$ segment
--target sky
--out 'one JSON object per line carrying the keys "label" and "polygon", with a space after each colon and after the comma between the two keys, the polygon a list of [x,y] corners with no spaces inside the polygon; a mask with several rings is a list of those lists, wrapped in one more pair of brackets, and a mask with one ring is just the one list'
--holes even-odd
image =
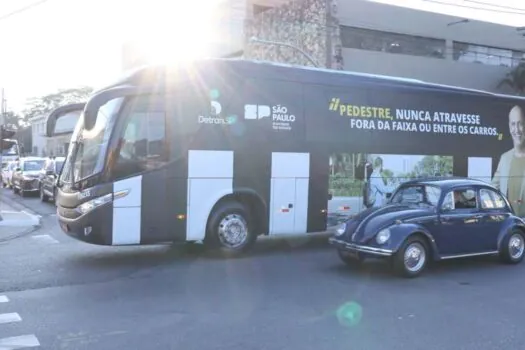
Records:
{"label": "sky", "polygon": [[[59,89],[85,85],[100,87],[121,75],[121,52],[123,42],[141,35],[149,36],[154,30],[169,33],[162,42],[147,40],[149,44],[166,47],[174,47],[176,42],[192,47],[196,53],[203,51],[203,45],[211,41],[220,42],[220,38],[214,36],[212,16],[217,13],[214,8],[221,0],[74,0],[0,0],[0,87],[5,89],[8,107],[18,112],[23,109],[26,99],[54,92]],[[497,0],[373,0],[379,2],[410,7],[515,26],[525,26],[525,1]],[[45,1],[28,10],[6,18],[1,17],[28,5],[39,1]],[[199,40],[194,40],[188,35],[190,28],[198,28]],[[490,10],[476,10],[472,8],[484,8]],[[169,54],[178,55],[180,51]]]}
{"label": "sky", "polygon": [[[53,93],[59,89],[87,85],[95,88],[104,86],[122,74],[121,57],[122,46],[125,41],[138,38],[157,46],[149,48],[153,53],[157,47],[172,48],[178,44],[199,49],[194,42],[189,40],[192,27],[198,30],[192,35],[201,46],[213,37],[208,31],[213,5],[223,0],[196,0],[192,2],[168,0],[48,0],[28,10],[4,19],[6,14],[43,0],[0,0],[0,89],[4,87],[8,108],[21,112],[27,98]],[[203,39],[198,34],[209,36]],[[151,34],[162,32],[162,36]]]}

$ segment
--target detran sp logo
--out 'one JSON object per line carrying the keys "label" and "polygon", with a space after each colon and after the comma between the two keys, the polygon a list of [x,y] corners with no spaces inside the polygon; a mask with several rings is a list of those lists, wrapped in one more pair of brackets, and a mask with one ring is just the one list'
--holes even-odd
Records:
{"label": "detran sp logo", "polygon": [[198,124],[208,124],[229,125],[237,123],[237,117],[234,115],[223,115],[223,108],[220,102],[218,101],[220,97],[220,92],[216,89],[210,90],[210,110],[208,116],[198,116]]}

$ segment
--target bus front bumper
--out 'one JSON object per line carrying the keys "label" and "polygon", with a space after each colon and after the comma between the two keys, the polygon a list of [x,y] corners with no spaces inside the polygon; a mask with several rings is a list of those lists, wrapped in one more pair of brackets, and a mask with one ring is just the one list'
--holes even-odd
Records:
{"label": "bus front bumper", "polygon": [[113,212],[111,203],[98,207],[87,213],[79,215],[75,208],[65,208],[57,205],[57,216],[59,225],[64,233],[71,237],[84,242],[99,245],[112,245],[112,216]]}

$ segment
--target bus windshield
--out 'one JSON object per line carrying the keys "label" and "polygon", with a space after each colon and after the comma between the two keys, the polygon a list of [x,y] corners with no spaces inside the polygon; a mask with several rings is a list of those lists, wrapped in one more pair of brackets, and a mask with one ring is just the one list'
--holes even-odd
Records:
{"label": "bus windshield", "polygon": [[116,98],[108,102],[99,109],[95,126],[90,130],[84,130],[84,115],[82,114],[79,119],[71,139],[72,143],[66,158],[61,176],[60,181],[67,183],[76,183],[86,178],[101,172],[103,169],[103,164],[110,136],[115,122],[116,116],[124,98]]}

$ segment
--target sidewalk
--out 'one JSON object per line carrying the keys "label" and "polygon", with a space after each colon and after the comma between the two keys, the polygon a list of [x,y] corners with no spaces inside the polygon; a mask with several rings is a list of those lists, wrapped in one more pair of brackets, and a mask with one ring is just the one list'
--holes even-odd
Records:
{"label": "sidewalk", "polygon": [[0,242],[5,241],[31,231],[40,226],[40,216],[32,214],[24,210],[17,210],[3,199],[0,203]]}

